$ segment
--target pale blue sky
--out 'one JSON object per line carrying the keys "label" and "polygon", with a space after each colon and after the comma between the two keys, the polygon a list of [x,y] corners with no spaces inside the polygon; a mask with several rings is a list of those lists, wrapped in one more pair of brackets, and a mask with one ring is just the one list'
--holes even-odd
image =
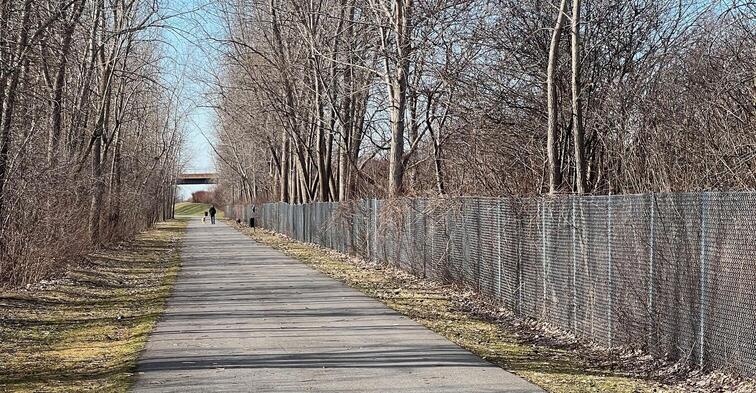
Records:
{"label": "pale blue sky", "polygon": [[[163,67],[165,71],[164,80],[168,86],[180,86],[180,105],[185,116],[184,127],[185,141],[181,157],[186,164],[185,171],[190,172],[214,172],[215,168],[213,153],[206,138],[214,141],[214,113],[206,96],[206,81],[210,80],[209,73],[216,69],[214,57],[217,53],[205,37],[209,34],[221,34],[219,25],[208,11],[208,6],[213,0],[167,0],[164,11],[173,16],[167,20],[169,28],[163,30],[166,52]],[[208,189],[213,186],[180,186],[182,199],[188,197],[192,192],[204,189]]]}

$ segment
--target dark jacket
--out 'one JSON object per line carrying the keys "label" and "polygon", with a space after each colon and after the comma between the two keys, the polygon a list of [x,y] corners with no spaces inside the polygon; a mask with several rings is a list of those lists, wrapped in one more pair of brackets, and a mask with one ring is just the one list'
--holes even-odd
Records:
{"label": "dark jacket", "polygon": [[210,217],[211,216],[215,216],[216,214],[216,209],[213,207],[212,206],[209,210]]}

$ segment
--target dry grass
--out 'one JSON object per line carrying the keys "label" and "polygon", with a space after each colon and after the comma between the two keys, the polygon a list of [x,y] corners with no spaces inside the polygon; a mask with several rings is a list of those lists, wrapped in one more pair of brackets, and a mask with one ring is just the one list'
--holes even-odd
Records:
{"label": "dry grass", "polygon": [[[187,202],[180,202],[175,205],[175,216],[196,216],[201,217],[213,206],[210,204]],[[223,212],[220,208],[216,208],[217,210],[216,218],[223,218]],[[209,215],[208,218],[209,221]]]}
{"label": "dry grass", "polygon": [[180,266],[177,246],[186,225],[185,221],[171,221],[138,235],[134,241],[90,255],[85,264],[70,271],[64,278],[39,285],[28,290],[0,292],[0,391],[34,391],[57,392],[88,391],[126,391],[132,382],[132,371],[138,356],[165,304]]}
{"label": "dry grass", "polygon": [[656,392],[669,390],[662,386],[612,369],[610,364],[603,366],[588,361],[572,350],[555,345],[537,345],[523,338],[520,330],[481,315],[470,305],[476,303],[469,293],[464,293],[451,287],[426,281],[395,269],[371,264],[311,245],[293,241],[283,236],[264,231],[236,226],[243,232],[261,243],[268,245],[302,261],[306,264],[367,294],[382,301],[391,308],[417,321],[432,330],[487,360],[515,373],[551,392],[567,393],[590,392]]}

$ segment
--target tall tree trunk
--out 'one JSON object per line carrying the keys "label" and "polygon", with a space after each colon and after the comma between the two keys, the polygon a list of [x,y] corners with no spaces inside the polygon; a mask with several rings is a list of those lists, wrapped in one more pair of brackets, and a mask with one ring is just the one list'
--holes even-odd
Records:
{"label": "tall tree trunk", "polygon": [[51,107],[51,127],[48,136],[47,163],[50,167],[54,166],[58,153],[60,138],[62,131],[62,117],[64,94],[64,87],[68,61],[70,51],[74,32],[77,24],[83,11],[86,0],[82,0],[76,2],[71,19],[66,21],[63,33],[61,51],[58,66],[56,71],[52,88]]}
{"label": "tall tree trunk", "polygon": [[121,157],[122,139],[119,128],[114,136],[115,142],[111,170],[109,191],[110,193],[109,204],[108,227],[108,235],[110,239],[114,238],[120,220],[121,198]]}
{"label": "tall tree trunk", "polygon": [[548,113],[547,136],[547,149],[549,168],[549,192],[552,194],[556,193],[561,185],[561,167],[559,158],[557,138],[558,124],[558,104],[556,94],[556,89],[555,76],[558,63],[559,46],[567,3],[567,0],[561,0],[555,26],[553,30],[552,35],[549,52],[547,71],[547,109]]}
{"label": "tall tree trunk", "polygon": [[102,172],[102,135],[97,135],[93,143],[91,163],[93,182],[93,191],[90,203],[89,216],[89,230],[91,243],[97,245],[100,241],[100,225],[102,198],[104,190],[104,186]]}
{"label": "tall tree trunk", "polygon": [[280,202],[290,202],[290,195],[289,191],[290,187],[289,175],[290,167],[290,142],[286,130],[282,130],[282,135],[281,160],[279,182],[280,180]]}
{"label": "tall tree trunk", "polygon": [[584,149],[584,135],[582,113],[581,80],[580,71],[580,33],[579,29],[580,15],[580,0],[573,0],[572,9],[571,38],[571,53],[572,75],[571,81],[572,99],[572,122],[574,149],[576,190],[578,194],[584,194],[586,190],[586,173]]}
{"label": "tall tree trunk", "polygon": [[330,111],[330,126],[326,140],[325,175],[325,181],[329,183],[328,190],[328,197],[330,201],[338,201],[338,189],[335,183],[335,179],[333,175],[333,160],[334,138],[334,132],[336,124],[336,112],[332,108]]}
{"label": "tall tree trunk", "polygon": [[397,71],[397,81],[392,83],[392,88],[390,93],[391,97],[390,101],[391,105],[390,111],[391,137],[389,163],[389,198],[395,198],[401,196],[404,191],[403,183],[404,169],[403,156],[404,158],[404,136],[405,120],[406,98],[406,71]]}
{"label": "tall tree trunk", "polygon": [[[292,170],[288,176],[289,180],[288,188],[289,186],[289,199],[285,202],[292,203],[297,203],[299,195],[298,196],[299,187],[299,183],[297,177],[299,172],[296,170]],[[290,165],[295,165],[296,167],[296,162],[294,160],[293,153],[289,154],[291,160]]]}
{"label": "tall tree trunk", "polygon": [[257,204],[258,200],[258,193],[257,178],[256,171],[252,170],[252,178],[251,191],[250,198],[251,198],[250,202],[254,204]]}
{"label": "tall tree trunk", "polygon": [[[350,174],[349,155],[351,150],[352,140],[352,129],[354,126],[354,97],[355,93],[354,84],[354,66],[357,62],[352,44],[354,36],[354,0],[342,0],[341,5],[341,10],[342,20],[346,14],[346,31],[344,35],[346,38],[346,61],[348,64],[344,70],[344,80],[343,85],[344,96],[341,100],[340,116],[341,124],[341,143],[338,149],[338,200],[342,201],[351,198],[352,194],[352,185],[350,181]],[[340,21],[339,26],[343,26]],[[336,94],[335,88],[333,93]]]}
{"label": "tall tree trunk", "polygon": [[342,4],[343,9],[348,7],[348,16],[345,36],[347,41],[347,48],[348,55],[347,60],[350,65],[345,69],[343,83],[343,89],[345,93],[341,103],[340,114],[342,129],[342,143],[339,149],[339,156],[338,160],[339,170],[339,200],[347,200],[351,198],[353,190],[352,191],[350,156],[353,148],[352,144],[359,143],[353,139],[353,129],[355,126],[355,117],[354,99],[355,95],[354,76],[355,68],[354,66],[357,62],[353,46],[355,9],[353,0],[349,1],[344,0]]}
{"label": "tall tree trunk", "polygon": [[[407,98],[409,66],[410,62],[412,24],[412,0],[396,0],[396,5],[394,9],[394,27],[396,34],[397,57],[393,77],[389,66],[386,67],[387,83],[390,105],[391,138],[389,162],[389,198],[400,197],[404,191],[403,177],[404,173],[404,138]],[[390,60],[386,59],[387,65]]]}
{"label": "tall tree trunk", "polygon": [[438,137],[435,135],[435,131],[433,127],[431,115],[433,106],[432,101],[433,99],[431,94],[428,95],[426,107],[426,126],[432,141],[433,151],[434,165],[436,184],[437,191],[439,195],[445,195],[445,188],[443,176],[442,161],[441,163],[442,154],[440,142],[440,131]]}
{"label": "tall tree trunk", "polygon": [[[105,183],[103,175],[103,163],[106,159],[106,150],[103,145],[109,128],[112,92],[112,87],[120,41],[115,39],[109,51],[105,53],[105,44],[102,35],[99,39],[98,52],[100,56],[101,71],[99,91],[100,102],[98,107],[97,118],[94,125],[91,158],[93,182],[93,190],[90,208],[90,239],[94,245],[101,243],[100,222],[102,215],[102,204],[105,187]],[[104,3],[100,2],[102,21],[104,27]]]}
{"label": "tall tree trunk", "polygon": [[[12,143],[11,130],[19,85],[24,75],[25,69],[24,52],[27,48],[28,42],[28,33],[30,29],[30,19],[32,0],[25,0],[23,7],[21,18],[21,23],[16,50],[14,55],[11,60],[12,68],[9,76],[6,81],[7,85],[5,91],[5,95],[0,97],[2,100],[2,107],[0,113],[0,220],[3,216],[5,186],[7,182],[8,170],[8,157],[11,141]],[[1,73],[5,74],[5,69]]]}
{"label": "tall tree trunk", "polygon": [[81,150],[85,148],[86,134],[83,130],[87,129],[88,119],[90,111],[86,110],[86,105],[90,105],[90,98],[92,90],[90,86],[95,75],[95,68],[97,59],[99,52],[98,37],[98,33],[104,10],[104,0],[98,0],[94,5],[93,25],[90,31],[86,59],[83,65],[84,75],[82,78],[83,82],[80,86],[75,97],[75,110],[72,116],[71,127],[69,130],[68,143],[68,153],[70,158],[77,157],[84,154]]}
{"label": "tall tree trunk", "polygon": [[[411,145],[415,142],[418,137],[419,131],[418,107],[418,94],[413,88],[409,93],[408,101],[409,105],[409,114],[408,139]],[[409,184],[410,190],[416,190],[418,186],[417,184],[418,180],[416,167],[411,167],[409,170]],[[415,82],[418,82],[415,76]],[[419,71],[415,70],[418,75]]]}
{"label": "tall tree trunk", "polygon": [[[350,143],[346,128],[346,124],[342,130],[341,141],[337,147],[338,161],[338,175],[339,195],[338,199],[342,201],[350,198],[348,175],[349,168],[348,165],[349,145]],[[344,101],[348,101],[348,99],[344,99]]]}
{"label": "tall tree trunk", "polygon": [[320,201],[328,201],[329,197],[329,184],[328,173],[326,165],[326,159],[328,154],[326,146],[324,107],[322,96],[323,92],[323,87],[319,77],[318,78],[319,67],[317,66],[313,47],[313,58],[312,62],[313,66],[315,94],[315,110],[317,115],[316,124],[317,152],[317,158],[318,184],[319,192],[318,196]]}
{"label": "tall tree trunk", "polygon": [[352,196],[355,191],[355,186],[359,172],[358,164],[359,160],[359,153],[361,148],[361,144],[364,134],[366,109],[369,96],[367,92],[364,91],[353,97],[351,113],[352,121],[351,127],[352,131],[350,149],[347,164],[347,177],[348,185],[347,192]]}

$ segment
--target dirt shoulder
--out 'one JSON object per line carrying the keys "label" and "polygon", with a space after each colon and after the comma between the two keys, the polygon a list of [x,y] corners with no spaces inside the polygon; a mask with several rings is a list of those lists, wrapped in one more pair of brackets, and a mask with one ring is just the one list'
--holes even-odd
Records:
{"label": "dirt shoulder", "polygon": [[186,222],[181,220],[158,224],[155,228],[141,234],[133,241],[89,255],[86,262],[61,278],[19,291],[0,291],[0,391],[34,391],[57,392],[86,391],[126,391],[132,382],[132,373],[136,360],[165,304],[180,266],[178,247]]}
{"label": "dirt shoulder", "polygon": [[368,262],[314,245],[299,242],[282,235],[263,230],[234,225],[239,230],[261,243],[272,247],[383,302],[391,308],[417,321],[430,329],[483,358],[532,382],[551,392],[567,393],[588,392],[639,392],[748,391],[750,385],[737,381],[716,380],[729,376],[717,374],[686,379],[683,373],[674,371],[675,365],[661,364],[641,354],[611,352],[590,346],[564,333],[533,321],[523,320],[478,298],[472,293],[448,285],[421,279],[400,270]]}

